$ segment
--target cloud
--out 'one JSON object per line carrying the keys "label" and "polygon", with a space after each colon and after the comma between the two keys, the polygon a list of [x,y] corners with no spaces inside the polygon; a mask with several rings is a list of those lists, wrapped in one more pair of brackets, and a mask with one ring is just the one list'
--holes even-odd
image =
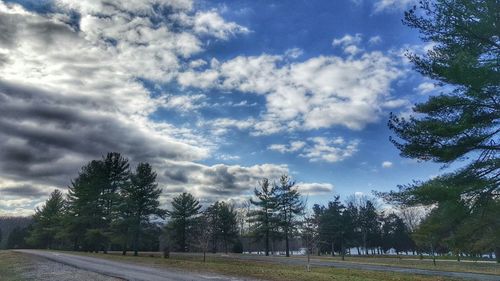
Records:
{"label": "cloud", "polygon": [[327,183],[304,183],[300,182],[296,184],[298,188],[299,192],[305,195],[310,195],[325,194],[332,193],[334,188],[335,187],[331,184]]}
{"label": "cloud", "polygon": [[393,165],[393,163],[389,161],[386,161],[382,162],[381,166],[384,168],[391,168]]}
{"label": "cloud", "polygon": [[273,144],[268,147],[269,150],[272,150],[280,152],[280,153],[293,152],[297,151],[303,148],[306,144],[305,142],[301,141],[291,141],[289,145],[277,144]]}
{"label": "cloud", "polygon": [[[53,189],[67,186],[86,162],[110,151],[117,151],[130,158],[131,162],[149,161],[161,176],[160,185],[164,187],[167,181],[176,189],[192,188],[199,194],[210,194],[214,200],[221,194],[237,194],[246,191],[257,177],[287,172],[286,168],[269,164],[249,167],[219,165],[205,166],[194,163],[211,156],[216,146],[193,128],[185,127],[149,117],[161,108],[185,111],[192,110],[204,105],[205,95],[170,94],[153,94],[154,89],[148,88],[142,81],[166,83],[172,80],[184,65],[189,65],[192,56],[203,51],[203,38],[224,39],[235,34],[244,33],[246,29],[234,23],[226,22],[213,11],[204,13],[193,10],[192,2],[180,0],[120,1],[61,1],[54,1],[54,13],[41,15],[25,9],[19,5],[0,2],[0,24],[2,31],[0,46],[0,150],[0,207],[2,213],[31,213],[35,205],[40,204]],[[191,66],[201,67],[204,63],[199,60]]]}
{"label": "cloud", "polygon": [[410,5],[415,4],[418,2],[415,0],[377,0],[374,4],[374,11],[375,13],[379,13],[385,11],[401,11],[407,9]]}
{"label": "cloud", "polygon": [[376,45],[381,43],[382,42],[382,38],[379,36],[373,36],[372,38],[371,36],[368,42],[370,45]]}
{"label": "cloud", "polygon": [[244,34],[250,32],[248,28],[239,25],[233,22],[226,22],[215,10],[204,12],[197,12],[193,19],[194,31],[198,34],[209,35],[215,37],[219,39],[227,40],[231,36],[238,34]]}
{"label": "cloud", "polygon": [[258,187],[258,182],[263,178],[275,179],[284,174],[289,174],[288,166],[284,165],[264,164],[260,165],[248,166],[218,164],[210,166],[188,162],[167,161],[165,165],[164,173],[161,174],[162,180],[166,185],[164,192],[168,194],[169,192],[178,193],[184,191],[190,192],[198,197],[208,201],[223,197],[236,197],[240,195],[250,194],[254,187]]}
{"label": "cloud", "polygon": [[163,103],[163,107],[179,111],[187,112],[203,107],[207,106],[207,102],[202,101],[206,99],[206,95],[202,94],[197,94],[195,95],[171,95],[165,96],[165,102]]}
{"label": "cloud", "polygon": [[436,87],[435,83],[427,82],[423,82],[419,84],[415,89],[419,94],[424,95],[429,93],[435,90],[436,88]]}
{"label": "cloud", "polygon": [[358,150],[359,140],[353,140],[346,143],[343,138],[338,138],[331,140],[321,137],[316,137],[311,139],[313,143],[312,146],[306,147],[300,155],[302,157],[308,158],[312,162],[323,161],[332,163],[342,161],[350,157],[355,154]]}
{"label": "cloud", "polygon": [[218,89],[223,91],[251,93],[265,97],[266,110],[257,118],[240,120],[241,126],[235,119],[232,126],[241,129],[251,129],[253,135],[267,135],[285,131],[309,130],[339,126],[343,126],[353,130],[360,130],[366,125],[378,121],[386,102],[392,100],[390,93],[392,82],[401,77],[406,71],[401,68],[400,58],[376,52],[366,52],[354,57],[343,58],[335,56],[324,56],[314,57],[301,62],[288,62],[284,56],[263,54],[259,56],[240,56],[224,62],[212,62],[211,67],[203,71],[187,70],[178,74],[178,81],[182,86],[206,89]]}
{"label": "cloud", "polygon": [[359,46],[362,40],[362,35],[358,33],[353,36],[348,34],[347,34],[341,38],[337,38],[332,40],[332,46],[336,47],[338,46],[342,47],[344,52],[351,55],[355,55],[361,52],[362,50]]}
{"label": "cloud", "polygon": [[284,144],[273,144],[267,147],[268,149],[284,153],[298,152],[300,157],[306,158],[313,162],[321,161],[333,163],[342,161],[354,155],[358,150],[359,140],[352,140],[347,142],[341,137],[337,137],[332,139],[328,139],[324,137],[307,138],[307,142],[301,141],[293,141],[286,145]]}

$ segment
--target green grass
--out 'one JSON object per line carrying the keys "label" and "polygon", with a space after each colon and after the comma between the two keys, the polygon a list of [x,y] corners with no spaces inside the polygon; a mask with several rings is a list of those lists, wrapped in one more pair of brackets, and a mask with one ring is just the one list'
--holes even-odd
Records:
{"label": "green grass", "polygon": [[10,251],[0,250],[0,280],[5,281],[19,281],[24,279],[21,277],[22,269],[23,271],[23,266],[29,264],[29,258],[23,254],[17,253]]}
{"label": "green grass", "polygon": [[[378,257],[377,256],[369,257],[346,256],[345,262],[362,263],[382,265],[395,266],[409,268],[436,270],[460,272],[484,273],[491,274],[500,275],[500,264],[496,263],[490,263],[466,261],[458,262],[455,260],[436,260],[436,266],[434,266],[432,260],[427,258],[423,260],[419,260],[418,257],[408,257],[410,256],[399,258],[394,256]],[[316,259],[337,261],[341,261],[341,257],[320,256],[322,257],[313,257]]]}
{"label": "green grass", "polygon": [[207,257],[207,262],[203,263],[201,256],[178,256],[176,255],[169,259],[164,259],[152,254],[144,254],[138,257],[128,256],[123,256],[118,253],[101,254],[76,252],[76,254],[132,263],[141,264],[155,267],[170,268],[198,272],[209,272],[235,276],[277,281],[302,281],[311,280],[324,281],[328,280],[343,281],[433,281],[441,281],[458,280],[449,278],[414,275],[388,272],[380,272],[357,270],[344,269],[321,267],[312,268],[312,272],[307,272],[304,266],[283,265],[263,262],[249,261],[242,261],[237,259],[226,257],[217,257],[211,256]]}

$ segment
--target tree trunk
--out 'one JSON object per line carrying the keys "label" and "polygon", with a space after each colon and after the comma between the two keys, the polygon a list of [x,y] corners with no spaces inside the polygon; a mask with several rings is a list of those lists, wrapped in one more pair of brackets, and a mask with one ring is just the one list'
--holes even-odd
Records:
{"label": "tree trunk", "polygon": [[265,256],[269,256],[269,231],[270,230],[266,229],[265,242]]}
{"label": "tree trunk", "polygon": [[289,238],[288,227],[286,227],[285,230],[285,241],[286,253],[286,257],[290,257],[289,246]]}
{"label": "tree trunk", "polygon": [[206,251],[204,248],[203,255],[203,261],[205,264],[206,260]]}
{"label": "tree trunk", "polygon": [[139,239],[140,237],[140,220],[137,225],[137,227],[134,236],[134,256],[138,256]]}
{"label": "tree trunk", "polygon": [[335,256],[334,243],[333,241],[331,244],[331,252],[333,258]]}
{"label": "tree trunk", "polygon": [[497,263],[500,263],[500,247],[496,247],[495,250],[495,256]]}
{"label": "tree trunk", "polygon": [[[309,246],[307,249],[307,271],[310,272],[310,253]],[[310,245],[306,245],[308,246]]]}
{"label": "tree trunk", "polygon": [[345,259],[345,255],[344,242],[342,238],[341,243],[341,258],[343,262]]}

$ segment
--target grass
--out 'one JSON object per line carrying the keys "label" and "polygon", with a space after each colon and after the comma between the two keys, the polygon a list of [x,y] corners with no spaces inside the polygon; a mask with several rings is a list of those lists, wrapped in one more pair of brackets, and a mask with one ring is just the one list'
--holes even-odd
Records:
{"label": "grass", "polygon": [[0,280],[5,281],[15,281],[24,280],[21,276],[22,271],[24,266],[30,263],[29,258],[25,255],[17,253],[10,251],[0,250]]}
{"label": "grass", "polygon": [[252,261],[243,261],[228,257],[217,257],[211,256],[207,257],[207,262],[203,263],[201,257],[197,256],[174,256],[169,259],[164,259],[152,254],[144,254],[138,257],[128,256],[123,256],[118,253],[101,254],[91,253],[83,253],[79,252],[75,254],[95,257],[124,262],[146,265],[155,267],[172,268],[186,271],[219,273],[220,274],[276,281],[302,281],[311,280],[324,281],[328,280],[343,281],[428,281],[442,281],[457,280],[457,279],[386,272],[380,272],[321,267],[313,268],[311,272],[307,272],[304,266],[283,265],[271,263]]}
{"label": "grass", "polygon": [[[447,271],[462,272],[483,273],[500,275],[500,264],[494,263],[490,263],[466,261],[459,262],[451,260],[446,260],[442,259],[436,261],[436,266],[433,265],[432,260],[427,258],[419,261],[418,257],[405,257],[399,258],[394,256],[380,257],[368,257],[346,256],[345,262],[361,263],[382,265],[422,269]],[[334,257],[322,256],[320,257],[313,257],[316,259],[337,261],[341,261],[341,257]]]}

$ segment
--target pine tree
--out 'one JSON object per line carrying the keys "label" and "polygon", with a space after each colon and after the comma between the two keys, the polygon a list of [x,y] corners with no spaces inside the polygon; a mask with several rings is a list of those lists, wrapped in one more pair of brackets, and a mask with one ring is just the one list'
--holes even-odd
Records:
{"label": "pine tree", "polygon": [[219,223],[218,231],[224,246],[225,253],[228,253],[229,249],[229,245],[233,245],[238,238],[237,214],[235,210],[233,205],[230,205],[224,202],[219,202],[218,211],[219,219],[220,225]]}
{"label": "pine tree", "polygon": [[72,241],[74,250],[78,250],[82,247],[85,250],[90,250],[99,249],[101,245],[92,245],[85,240],[85,233],[91,229],[97,230],[102,228],[105,224],[104,217],[104,211],[99,203],[100,202],[101,188],[103,175],[102,170],[102,162],[98,160],[93,160],[82,168],[77,178],[73,180],[71,185],[68,189],[68,207],[67,216],[65,219],[65,230],[68,239]]}
{"label": "pine tree", "polygon": [[[466,243],[478,249],[495,249],[500,257],[500,240],[494,231],[484,231],[480,228],[471,228],[485,226],[480,221],[488,221],[496,227],[499,223],[493,219],[498,214],[490,213],[500,202],[499,196],[500,190],[500,127],[499,63],[500,45],[498,38],[498,12],[499,6],[497,0],[421,0],[419,7],[414,7],[405,14],[404,23],[420,32],[424,41],[432,42],[435,46],[424,55],[409,54],[409,57],[419,72],[452,90],[444,89],[443,93],[431,97],[425,102],[418,104],[414,107],[415,116],[409,118],[402,118],[392,115],[388,125],[398,137],[391,139],[403,156],[423,160],[430,160],[448,165],[458,161],[466,161],[459,170],[431,180],[401,187],[399,192],[384,195],[394,202],[409,204],[442,205],[454,205],[463,200],[468,214],[458,221],[457,232],[453,237],[462,237]],[[431,224],[423,229],[436,229]],[[445,210],[438,208],[433,215]],[[433,219],[427,219],[424,223],[432,223]],[[482,214],[482,219],[478,219],[475,214]]]}
{"label": "pine tree", "polygon": [[50,249],[54,247],[54,240],[61,227],[61,221],[64,213],[65,201],[61,192],[57,189],[52,192],[42,208],[36,208],[33,217],[33,222],[32,229],[28,238],[28,243],[36,247],[45,248]]}
{"label": "pine tree", "polygon": [[297,227],[297,217],[302,213],[304,209],[304,205],[301,199],[300,193],[298,191],[294,181],[290,180],[290,178],[286,175],[282,175],[280,179],[279,183],[276,187],[276,192],[278,215],[279,224],[282,229],[285,240],[285,244],[286,256],[289,257],[290,255],[290,248],[289,241],[291,236],[293,232]]}
{"label": "pine tree", "polygon": [[185,252],[189,250],[189,246],[193,239],[192,234],[195,233],[194,229],[197,217],[200,213],[201,206],[198,200],[196,200],[192,194],[184,192],[178,196],[174,197],[172,201],[172,210],[166,212],[170,220],[170,221],[166,228],[170,235],[169,235],[174,241],[178,251]]}
{"label": "pine tree", "polygon": [[260,183],[260,189],[254,188],[255,201],[252,197],[250,200],[251,204],[258,208],[249,212],[249,222],[255,224],[252,232],[253,236],[257,238],[257,240],[264,240],[265,246],[265,255],[269,256],[271,238],[277,234],[272,232],[276,229],[277,219],[276,215],[277,207],[276,188],[270,185],[268,178],[264,178]]}
{"label": "pine tree", "polygon": [[[156,174],[148,163],[139,163],[135,171],[131,176],[131,183],[122,186],[121,190],[122,202],[120,210],[120,217],[127,225],[132,236],[132,243],[135,257],[138,253],[139,241],[143,226],[149,224],[152,216],[163,218],[165,214],[165,211],[159,208],[160,204],[159,197],[162,191],[157,185],[156,180],[157,175]],[[124,250],[126,252],[126,246]]]}

